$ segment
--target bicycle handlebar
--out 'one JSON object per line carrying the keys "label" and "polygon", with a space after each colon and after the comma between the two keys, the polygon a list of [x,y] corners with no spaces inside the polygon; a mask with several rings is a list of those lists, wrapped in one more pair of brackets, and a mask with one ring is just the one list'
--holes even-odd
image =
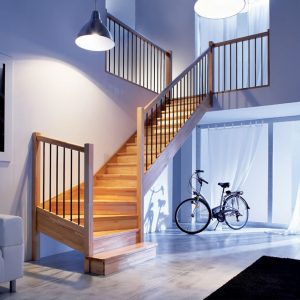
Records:
{"label": "bicycle handlebar", "polygon": [[197,178],[200,183],[204,182],[204,183],[208,184],[208,182],[199,176],[199,173],[203,173],[205,171],[201,170],[195,170],[195,174],[197,175]]}

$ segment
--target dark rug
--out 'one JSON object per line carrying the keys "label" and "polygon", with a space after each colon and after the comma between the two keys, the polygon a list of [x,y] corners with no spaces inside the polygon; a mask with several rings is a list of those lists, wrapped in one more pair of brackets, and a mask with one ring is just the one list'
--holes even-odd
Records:
{"label": "dark rug", "polygon": [[224,299],[237,300],[269,300],[300,300],[300,260],[296,260],[292,259],[263,256],[255,262],[205,299],[206,300],[219,300]]}

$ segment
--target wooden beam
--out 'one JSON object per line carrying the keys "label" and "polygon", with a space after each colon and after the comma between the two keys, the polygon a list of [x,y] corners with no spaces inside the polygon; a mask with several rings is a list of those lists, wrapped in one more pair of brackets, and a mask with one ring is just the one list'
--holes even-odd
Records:
{"label": "wooden beam", "polygon": [[[93,170],[94,158],[93,156],[94,148],[92,144],[85,144],[84,147],[84,228],[85,232],[84,239],[84,250],[85,256],[93,256],[93,196],[93,185],[94,187],[93,180]],[[85,273],[90,271],[85,269]]]}
{"label": "wooden beam", "polygon": [[40,203],[40,164],[41,154],[39,142],[37,138],[41,134],[36,132],[32,134],[32,260],[38,260],[40,257],[40,235],[37,226],[37,219],[36,210]]}
{"label": "wooden beam", "polygon": [[144,196],[143,187],[144,165],[144,108],[142,107],[138,107],[137,110],[137,206],[138,222],[139,234],[138,238],[138,242],[142,242],[144,237],[144,222],[143,218],[144,214],[143,209],[143,201],[144,203],[143,194]]}

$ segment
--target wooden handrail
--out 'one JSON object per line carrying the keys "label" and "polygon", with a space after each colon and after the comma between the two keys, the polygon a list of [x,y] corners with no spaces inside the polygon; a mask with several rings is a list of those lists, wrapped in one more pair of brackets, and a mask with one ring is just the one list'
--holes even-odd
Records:
{"label": "wooden handrail", "polygon": [[117,18],[109,13],[107,13],[107,17],[123,27],[124,28],[138,37],[142,40],[153,46],[166,54],[168,53],[168,51],[162,48],[153,42],[149,39],[144,36],[129,26],[127,25]]}
{"label": "wooden handrail", "polygon": [[144,108],[144,114],[147,112],[152,108],[159,102],[162,97],[166,96],[169,91],[193,68],[199,61],[208,54],[209,50],[209,48],[203,53],[192,63],[183,71],[166,87],[163,91],[147,104]]}
{"label": "wooden handrail", "polygon": [[213,46],[214,48],[226,45],[238,43],[245,41],[251,40],[257,38],[261,38],[267,36],[269,36],[269,31],[266,31],[266,32],[255,34],[238,38],[233,39],[221,42],[215,43],[213,43]]}
{"label": "wooden handrail", "polygon": [[74,144],[69,143],[54,139],[42,136],[37,136],[36,138],[38,142],[43,142],[58,146],[65,148],[66,148],[77,151],[84,152],[85,150],[85,148]]}

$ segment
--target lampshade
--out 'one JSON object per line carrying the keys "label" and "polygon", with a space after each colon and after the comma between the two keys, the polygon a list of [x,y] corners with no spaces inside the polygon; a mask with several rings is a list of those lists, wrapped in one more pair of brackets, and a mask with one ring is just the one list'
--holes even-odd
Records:
{"label": "lampshade", "polygon": [[87,24],[85,24],[78,34],[75,41],[76,45],[84,49],[92,51],[105,51],[109,50],[115,46],[115,44],[108,29],[102,24],[98,10],[93,10],[91,18]]}
{"label": "lampshade", "polygon": [[197,14],[202,17],[213,19],[220,19],[229,17],[233,16],[237,14],[243,10],[245,6],[245,0],[198,0],[195,4],[194,9]]}

